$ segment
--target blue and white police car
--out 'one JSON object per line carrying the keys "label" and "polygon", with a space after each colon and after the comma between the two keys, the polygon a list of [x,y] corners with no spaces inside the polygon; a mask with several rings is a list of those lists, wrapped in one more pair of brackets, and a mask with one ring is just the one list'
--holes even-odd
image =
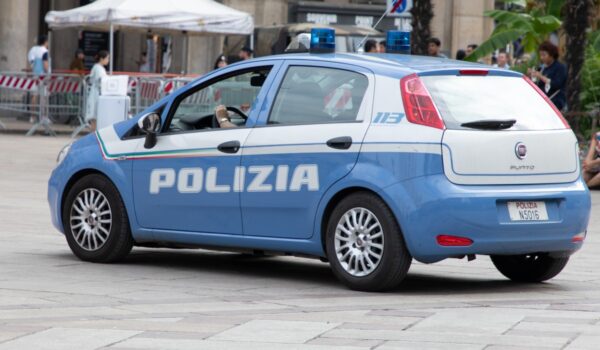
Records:
{"label": "blue and white police car", "polygon": [[[49,181],[48,196],[54,226],[64,234],[73,253],[83,261],[114,262],[124,258],[134,246],[165,247],[202,247],[317,257],[329,262],[335,275],[352,289],[382,292],[398,285],[406,275],[412,259],[429,264],[446,259],[489,255],[496,268],[511,280],[533,282],[548,280],[558,274],[584,241],[591,207],[589,192],[580,175],[576,136],[559,113],[535,85],[519,73],[451,60],[403,55],[318,54],[310,53],[264,57],[235,64],[203,76],[148,108],[143,114],[80,139],[64,152]],[[223,104],[229,111],[231,128],[222,127],[213,110]]]}

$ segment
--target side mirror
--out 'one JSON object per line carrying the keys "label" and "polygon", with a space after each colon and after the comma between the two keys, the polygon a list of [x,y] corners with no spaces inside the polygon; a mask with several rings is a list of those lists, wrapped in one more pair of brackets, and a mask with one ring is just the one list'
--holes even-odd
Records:
{"label": "side mirror", "polygon": [[144,146],[147,149],[153,148],[157,142],[157,134],[161,128],[161,119],[159,114],[152,112],[141,117],[138,121],[138,126],[140,130],[146,134]]}

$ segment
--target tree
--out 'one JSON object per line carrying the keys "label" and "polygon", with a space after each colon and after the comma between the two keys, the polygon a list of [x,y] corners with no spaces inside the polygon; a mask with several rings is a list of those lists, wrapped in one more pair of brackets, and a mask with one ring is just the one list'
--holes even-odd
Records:
{"label": "tree", "polygon": [[412,19],[411,26],[412,24],[411,45],[412,53],[418,55],[426,55],[427,53],[428,40],[430,39],[431,35],[430,23],[434,15],[431,0],[414,0],[412,10],[411,8]]}
{"label": "tree", "polygon": [[585,56],[587,33],[587,29],[589,26],[589,19],[591,4],[589,0],[567,0],[565,10],[565,15],[564,27],[566,38],[565,62],[568,68],[568,76],[566,89],[567,99],[567,103],[569,110],[578,112],[582,111],[582,107],[580,98],[581,86],[581,73],[585,60]]}
{"label": "tree", "polygon": [[520,38],[525,52],[531,53],[536,51],[539,45],[548,38],[550,34],[558,30],[561,26],[560,16],[565,0],[504,0],[505,3],[518,9],[516,12],[505,10],[495,10],[487,11],[483,14],[492,18],[496,21],[496,26],[490,38],[485,41],[470,55],[466,59],[470,61],[476,61],[490,54],[499,49],[504,49],[508,45]]}

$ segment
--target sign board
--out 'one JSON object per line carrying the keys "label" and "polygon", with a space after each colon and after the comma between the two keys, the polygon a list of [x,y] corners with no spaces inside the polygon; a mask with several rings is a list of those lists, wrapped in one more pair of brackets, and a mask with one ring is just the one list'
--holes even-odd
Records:
{"label": "sign board", "polygon": [[308,22],[325,25],[329,24],[333,24],[337,23],[337,16],[336,14],[314,13],[308,13],[307,16],[307,22]]}
{"label": "sign board", "polygon": [[81,39],[79,47],[83,50],[85,55],[84,64],[86,69],[90,69],[94,65],[95,61],[95,57],[100,50],[108,50],[109,42],[109,33],[104,32],[86,31],[81,32]]}
{"label": "sign board", "polygon": [[388,16],[407,17],[411,17],[410,11],[413,6],[413,0],[387,0],[387,6]]}
{"label": "sign board", "polygon": [[362,27],[366,27],[371,28],[373,25],[373,20],[374,20],[372,16],[355,16],[355,24],[358,26]]}

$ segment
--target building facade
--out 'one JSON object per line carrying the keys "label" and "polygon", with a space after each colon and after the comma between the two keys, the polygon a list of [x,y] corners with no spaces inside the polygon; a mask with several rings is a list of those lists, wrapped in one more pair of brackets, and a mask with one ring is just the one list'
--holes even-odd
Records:
{"label": "building facade", "polygon": [[[211,70],[217,56],[223,52],[232,53],[243,44],[250,43],[249,38],[243,37],[203,36],[191,36],[185,39],[183,35],[164,36],[159,33],[145,32],[118,31],[115,36],[115,48],[114,67],[120,71],[139,71],[142,52],[147,52],[157,73],[165,63],[160,52],[171,49],[169,73],[187,73],[200,74]],[[253,14],[256,26],[271,26],[297,22],[312,22],[325,24],[369,26],[374,24],[386,10],[386,0],[333,0],[313,1],[291,0],[220,0],[224,5]],[[38,35],[48,33],[48,28],[44,21],[45,14],[50,10],[66,10],[87,4],[92,0],[2,0],[0,7],[0,71],[20,71],[27,68],[26,55]],[[432,24],[433,35],[441,39],[443,52],[452,58],[457,50],[473,43],[481,43],[493,30],[493,21],[483,16],[484,10],[494,9],[494,0],[433,0],[435,15]],[[107,45],[107,36],[80,29],[63,29],[51,31],[51,48],[52,66],[55,71],[67,69],[77,48],[84,46],[90,51]],[[396,28],[409,19],[402,20],[392,17],[386,17],[377,28],[383,31]],[[187,51],[187,59],[182,56]]]}

